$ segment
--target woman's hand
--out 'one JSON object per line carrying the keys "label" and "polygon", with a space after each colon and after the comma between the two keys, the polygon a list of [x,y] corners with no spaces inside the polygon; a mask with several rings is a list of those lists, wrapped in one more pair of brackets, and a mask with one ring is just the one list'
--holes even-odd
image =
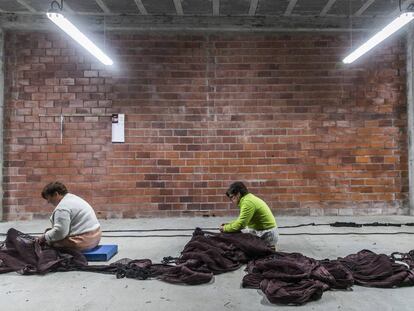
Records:
{"label": "woman's hand", "polygon": [[36,238],[36,241],[41,245],[45,243],[46,241],[45,235],[44,234]]}

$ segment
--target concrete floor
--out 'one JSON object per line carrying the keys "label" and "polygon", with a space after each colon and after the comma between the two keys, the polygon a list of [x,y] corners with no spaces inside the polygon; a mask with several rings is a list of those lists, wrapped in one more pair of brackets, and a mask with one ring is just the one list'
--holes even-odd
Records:
{"label": "concrete floor", "polygon": [[[240,284],[245,273],[242,268],[236,271],[216,276],[212,283],[198,286],[187,286],[173,285],[154,280],[140,281],[132,279],[116,279],[115,276],[83,272],[52,273],[42,276],[22,276],[16,273],[0,274],[0,310],[40,310],[44,311],[111,310],[136,310],[145,311],[176,310],[180,311],[189,310],[205,311],[216,310],[290,310],[294,308],[300,310],[413,310],[414,302],[414,288],[379,289],[354,286],[351,291],[326,291],[320,300],[296,307],[283,306],[270,304],[259,290],[241,288]],[[279,250],[287,252],[300,252],[308,256],[318,259],[328,258],[332,259],[366,249],[389,254],[394,251],[406,252],[414,248],[413,235],[376,235],[290,236],[282,234],[302,232],[395,232],[399,231],[414,232],[414,227],[403,226],[399,227],[334,228],[326,226],[280,229],[280,236]],[[134,259],[149,258],[155,262],[160,262],[164,256],[178,256],[190,237],[161,238],[138,238],[103,237],[102,243],[114,243],[119,245],[119,252],[110,262],[126,257]],[[103,230],[130,229],[215,227],[231,218],[211,217],[206,218],[133,219],[123,220],[101,220]],[[314,222],[319,223],[328,223],[336,221],[350,221],[365,223],[374,221],[400,223],[414,222],[414,217],[402,216],[382,216],[373,217],[277,217],[278,225],[283,226]],[[0,232],[4,233],[11,227],[26,232],[39,232],[48,226],[48,220],[27,222],[0,222]]]}

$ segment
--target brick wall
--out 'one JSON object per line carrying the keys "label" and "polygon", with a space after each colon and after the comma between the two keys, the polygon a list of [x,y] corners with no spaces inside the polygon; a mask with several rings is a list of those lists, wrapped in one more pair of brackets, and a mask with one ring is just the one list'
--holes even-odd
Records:
{"label": "brick wall", "polygon": [[[393,39],[355,65],[342,65],[341,59],[350,49],[349,34],[246,34],[234,33],[226,35],[188,34],[111,34],[106,41],[112,52],[116,67],[108,71],[63,35],[46,33],[8,33],[5,40],[6,64],[4,208],[5,219],[28,219],[47,216],[51,210],[40,196],[41,189],[48,181],[61,180],[74,193],[82,196],[92,204],[100,217],[174,216],[185,215],[223,215],[236,212],[223,194],[228,186],[234,180],[244,180],[252,192],[264,198],[277,214],[391,214],[403,212],[407,195],[407,156],[405,70],[405,48],[403,39]],[[126,113],[126,144],[112,144],[110,113]]]}

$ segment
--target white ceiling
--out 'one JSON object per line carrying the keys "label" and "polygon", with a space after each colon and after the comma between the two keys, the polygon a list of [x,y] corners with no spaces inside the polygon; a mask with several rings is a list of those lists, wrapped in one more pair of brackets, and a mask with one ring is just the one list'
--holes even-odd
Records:
{"label": "white ceiling", "polygon": [[[118,29],[181,29],[190,30],[194,29],[233,30],[312,30],[316,29],[333,30],[360,29],[370,29],[397,15],[400,10],[399,5],[404,11],[414,0],[241,0],[64,0],[63,8],[66,13],[75,16],[90,26],[98,28],[104,22],[109,30]],[[0,0],[0,27],[7,28],[20,28],[43,29],[48,26],[44,14],[50,9],[52,0]],[[60,4],[61,0],[57,0],[53,8]]]}

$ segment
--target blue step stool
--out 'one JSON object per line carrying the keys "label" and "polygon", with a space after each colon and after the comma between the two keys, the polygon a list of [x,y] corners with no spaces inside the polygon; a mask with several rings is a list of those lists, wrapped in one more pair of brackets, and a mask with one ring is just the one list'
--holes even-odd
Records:
{"label": "blue step stool", "polygon": [[113,257],[118,251],[118,246],[116,245],[98,245],[98,246],[92,249],[88,250],[82,252],[88,261],[107,261]]}

